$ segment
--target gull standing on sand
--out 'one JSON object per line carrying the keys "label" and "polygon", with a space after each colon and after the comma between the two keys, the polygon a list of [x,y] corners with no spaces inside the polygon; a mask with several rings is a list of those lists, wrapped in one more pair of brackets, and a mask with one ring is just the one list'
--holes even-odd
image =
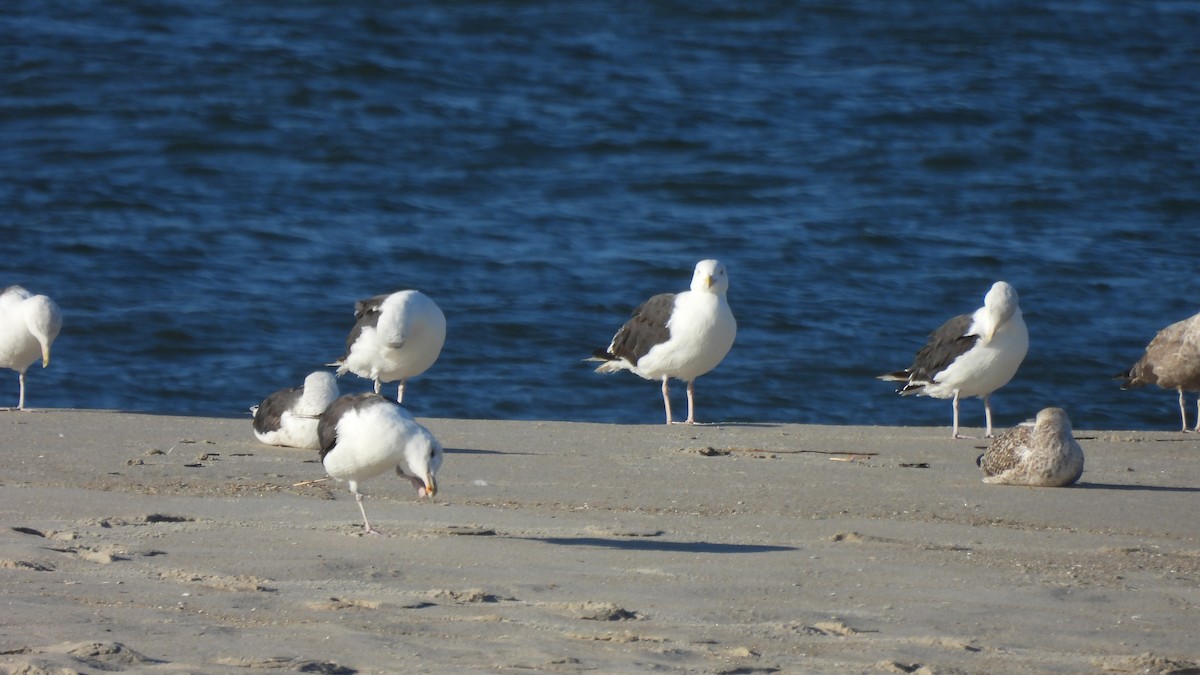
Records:
{"label": "gull standing on sand", "polygon": [[694,384],[696,379],[715,368],[729,352],[735,340],[737,325],[726,299],[729,282],[725,265],[712,259],[696,263],[689,291],[655,295],[635,309],[631,318],[619,329],[608,348],[596,350],[589,361],[604,361],[595,371],[604,374],[626,369],[645,379],[661,381],[667,425],[673,424],[668,381],[672,377],[687,382],[688,416],[685,423],[694,425]]}
{"label": "gull standing on sand", "polygon": [[[1140,360],[1124,372],[1117,375],[1115,379],[1123,380],[1121,389],[1131,389],[1153,384],[1165,389],[1177,389],[1182,432],[1189,432],[1184,391],[1200,391],[1200,313],[1189,318],[1172,324],[1163,329],[1152,339]],[[1197,420],[1194,431],[1200,432],[1200,399],[1197,403]]]}
{"label": "gull standing on sand", "polygon": [[950,319],[929,336],[929,340],[917,353],[913,364],[906,369],[882,375],[878,379],[905,383],[897,392],[903,395],[917,394],[942,399],[953,398],[953,419],[952,438],[959,438],[959,398],[982,397],[985,407],[986,437],[993,437],[992,413],[990,405],[990,395],[1010,381],[1017,371],[1028,351],[1028,332],[1020,309],[1017,291],[1005,281],[996,281],[986,294],[983,306],[971,314],[963,314]]}
{"label": "gull standing on sand", "polygon": [[363,504],[363,496],[358,489],[360,482],[380,475],[393,468],[398,475],[408,478],[418,492],[419,497],[434,496],[437,491],[435,476],[443,460],[443,449],[433,435],[398,404],[374,393],[343,395],[327,409],[319,422],[318,431],[322,464],[330,477],[347,483],[362,513],[365,533],[378,533],[368,522]]}
{"label": "gull standing on sand", "polygon": [[265,444],[309,449],[319,449],[317,429],[320,417],[339,395],[338,385],[333,374],[325,371],[316,371],[306,377],[303,385],[277,391],[271,394],[259,405],[252,408],[254,433],[257,439]]}
{"label": "gull standing on sand", "polygon": [[1059,487],[1074,484],[1080,477],[1084,468],[1083,450],[1073,436],[1070,420],[1063,408],[1049,407],[1041,410],[1033,421],[1024,423],[1007,431],[994,440],[983,454],[978,457],[977,464],[985,474],[984,483],[1043,487]]}
{"label": "gull standing on sand", "polygon": [[25,375],[28,367],[40,357],[44,368],[49,365],[52,344],[60,332],[62,320],[60,309],[55,302],[45,295],[33,295],[19,285],[12,285],[0,292],[0,367],[17,371],[20,389],[17,410],[25,410]]}
{"label": "gull standing on sand", "polygon": [[374,381],[374,392],[380,393],[382,382],[399,381],[396,401],[402,403],[407,380],[424,372],[437,360],[446,338],[446,322],[444,314],[435,302],[417,290],[405,290],[394,293],[378,295],[355,303],[356,323],[348,336],[346,353],[336,364],[339,377],[348,371]]}

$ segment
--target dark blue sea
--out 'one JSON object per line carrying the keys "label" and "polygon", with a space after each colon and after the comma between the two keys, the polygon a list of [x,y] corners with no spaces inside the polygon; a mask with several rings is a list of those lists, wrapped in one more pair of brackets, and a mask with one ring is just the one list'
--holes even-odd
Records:
{"label": "dark blue sea", "polygon": [[[716,256],[728,265],[739,338],[725,363],[696,383],[701,421],[949,426],[950,402],[900,398],[874,375],[907,366],[927,334],[952,315],[974,310],[994,279],[1017,287],[1031,335],[1030,355],[1012,383],[992,397],[999,428],[1015,424],[1047,405],[1065,406],[1077,428],[1178,429],[1174,392],[1121,392],[1110,376],[1134,362],[1157,329],[1200,311],[1200,2],[918,0],[542,2],[466,0],[396,3],[313,0],[7,0],[0,19],[0,284],[18,283],[57,299],[66,316],[50,368],[30,370],[28,405],[232,416],[342,354],[356,298],[418,287],[442,305],[450,331],[440,362],[409,386],[406,404],[418,416],[660,423],[659,387],[629,374],[598,376],[582,359],[607,342],[635,305],[656,292],[685,290],[695,261]],[[17,377],[2,371],[0,405],[16,404]],[[964,403],[963,424],[982,426],[982,404]],[[366,391],[369,383],[348,375],[342,391]]]}

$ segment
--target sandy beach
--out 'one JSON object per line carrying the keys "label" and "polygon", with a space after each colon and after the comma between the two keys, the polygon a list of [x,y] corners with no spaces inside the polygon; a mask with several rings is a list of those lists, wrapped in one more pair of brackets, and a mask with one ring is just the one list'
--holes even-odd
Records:
{"label": "sandy beach", "polygon": [[362,536],[359,512],[344,484],[304,482],[325,476],[315,452],[261,445],[252,437],[249,419],[211,419],[91,411],[0,412],[0,593],[0,672],[105,672],[196,673],[576,672],[823,673],[1183,673],[1200,667],[1200,438],[1193,434],[1075,430],[1088,462],[1079,486],[1039,489],[985,485],[973,461],[987,442],[949,439],[948,429],[779,425],[640,426],[440,419],[422,420],[448,448],[436,499],[420,501],[407,481],[388,475],[366,482],[368,514],[383,536]]}

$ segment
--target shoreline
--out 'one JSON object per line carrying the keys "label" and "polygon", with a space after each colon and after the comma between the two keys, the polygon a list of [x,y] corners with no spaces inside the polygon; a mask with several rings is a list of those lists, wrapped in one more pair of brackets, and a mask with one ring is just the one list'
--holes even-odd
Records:
{"label": "shoreline", "polygon": [[331,672],[455,671],[904,672],[1165,672],[1200,664],[1200,520],[1200,437],[1173,432],[1075,430],[1087,458],[1083,477],[1075,488],[987,486],[974,462],[987,440],[950,440],[948,427],[857,427],[748,423],[683,426],[419,418],[447,448],[436,500],[419,501],[407,482],[385,475],[362,484],[379,537],[362,536],[360,516],[344,484],[296,484],[324,477],[316,452],[262,445],[252,437],[250,420],[100,411],[0,412],[2,454],[0,568],[9,620],[0,631],[0,671],[31,667],[172,672],[241,672],[261,668]]}

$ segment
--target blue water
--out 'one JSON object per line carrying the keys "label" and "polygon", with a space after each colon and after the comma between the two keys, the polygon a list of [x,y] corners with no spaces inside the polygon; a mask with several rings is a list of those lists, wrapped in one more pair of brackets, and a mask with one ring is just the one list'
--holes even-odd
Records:
{"label": "blue water", "polygon": [[[0,21],[0,286],[18,282],[57,299],[67,317],[49,369],[30,371],[28,404],[232,416],[342,353],[355,299],[407,287],[421,288],[444,308],[450,332],[441,360],[409,387],[408,406],[421,416],[658,423],[662,414],[657,385],[626,374],[599,376],[580,360],[607,342],[635,304],[656,292],[685,289],[696,260],[715,256],[727,263],[740,335],[727,361],[696,384],[701,420],[947,426],[949,402],[900,398],[873,375],[906,366],[929,332],[952,315],[973,310],[996,278],[1016,285],[1031,333],[1031,352],[1015,380],[992,399],[1001,428],[1027,418],[1046,405],[1065,406],[1078,428],[1176,429],[1179,419],[1171,391],[1121,392],[1109,376],[1133,362],[1157,329],[1197,312],[1200,229],[1200,2],[923,2],[919,1],[759,2],[447,1],[386,4],[371,2],[8,0]],[[1,372],[0,404],[16,403],[16,376]],[[982,425],[981,403],[964,404],[964,424]],[[350,375],[342,390],[363,391],[368,383]]]}

